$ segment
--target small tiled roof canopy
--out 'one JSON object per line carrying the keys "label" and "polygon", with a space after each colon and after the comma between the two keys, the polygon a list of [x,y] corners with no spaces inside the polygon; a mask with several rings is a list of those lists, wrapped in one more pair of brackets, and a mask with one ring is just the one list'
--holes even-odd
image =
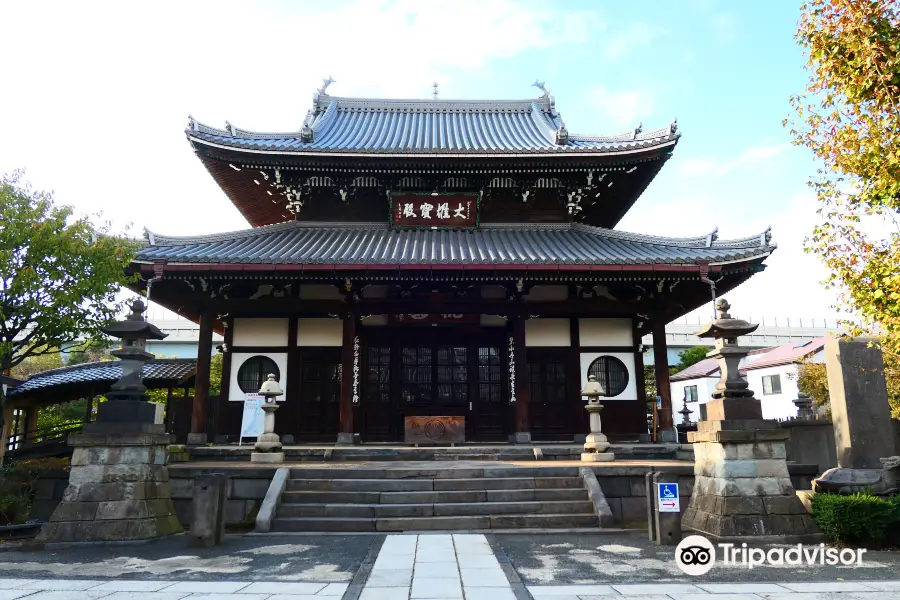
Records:
{"label": "small tiled roof canopy", "polygon": [[551,96],[521,100],[401,100],[334,97],[318,92],[314,97],[314,103],[299,131],[280,133],[262,133],[239,129],[227,123],[225,129],[210,127],[190,118],[186,134],[193,143],[272,154],[315,154],[334,153],[403,155],[408,154],[480,155],[529,154],[533,155],[626,154],[675,146],[679,135],[675,121],[666,127],[644,132],[640,126],[626,133],[604,136],[579,135],[568,132]]}
{"label": "small tiled roof canopy", "polygon": [[[121,361],[105,361],[77,365],[40,372],[29,377],[19,385],[7,391],[7,395],[10,400],[33,400],[44,402],[49,399],[55,404],[83,397],[88,394],[103,395],[122,375]],[[194,385],[193,381],[196,371],[196,359],[155,359],[147,362],[143,368],[143,383],[149,389],[161,389]]]}
{"label": "small tiled roof canopy", "polygon": [[295,221],[229,233],[179,238],[146,233],[148,244],[137,253],[135,263],[165,260],[170,264],[355,265],[462,265],[481,264],[501,266],[541,265],[548,266],[575,265],[671,265],[694,264],[701,260],[710,264],[763,259],[775,249],[769,232],[738,240],[718,240],[715,232],[695,238],[668,238],[622,232],[575,223],[551,224],[482,224],[478,230],[458,231],[436,230],[393,230],[383,223],[308,223]]}
{"label": "small tiled roof canopy", "polygon": [[20,380],[6,375],[0,374],[0,385],[5,385],[11,388],[17,386],[23,382]]}

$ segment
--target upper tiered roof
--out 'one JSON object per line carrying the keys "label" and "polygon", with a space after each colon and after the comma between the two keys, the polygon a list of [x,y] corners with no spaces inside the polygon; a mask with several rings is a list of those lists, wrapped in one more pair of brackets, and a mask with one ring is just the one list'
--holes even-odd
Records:
{"label": "upper tiered roof", "polygon": [[651,149],[674,147],[679,136],[676,123],[646,132],[640,127],[617,135],[593,136],[569,133],[555,105],[553,97],[546,94],[536,99],[487,101],[483,100],[398,100],[333,97],[322,92],[314,95],[314,105],[297,131],[278,133],[263,133],[240,129],[227,123],[224,129],[207,126],[190,118],[186,134],[193,144],[248,151],[263,154],[287,154],[458,155],[560,155],[629,154]]}

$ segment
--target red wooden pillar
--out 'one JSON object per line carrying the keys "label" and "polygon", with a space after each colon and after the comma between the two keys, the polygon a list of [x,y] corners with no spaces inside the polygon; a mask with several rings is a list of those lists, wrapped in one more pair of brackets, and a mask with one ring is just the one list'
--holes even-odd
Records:
{"label": "red wooden pillar", "polygon": [[672,404],[665,327],[666,323],[662,315],[655,315],[652,324],[652,334],[655,375],[657,393],[661,400],[661,407],[659,411],[659,428],[660,432],[672,430],[673,425]]}
{"label": "red wooden pillar", "polygon": [[357,333],[357,313],[355,303],[348,298],[348,308],[343,320],[341,371],[341,385],[339,410],[340,426],[338,437],[338,444],[350,444],[355,443],[353,420],[353,412],[354,396],[358,394],[358,389],[360,361],[360,351]]}
{"label": "red wooden pillar", "polygon": [[213,325],[213,315],[209,312],[200,313],[197,366],[191,416],[191,427],[187,442],[190,445],[201,445],[207,442],[206,425],[212,347]]}
{"label": "red wooden pillar", "polygon": [[530,426],[530,392],[529,383],[526,378],[527,365],[526,356],[525,327],[525,319],[523,301],[520,296],[516,301],[517,309],[513,317],[512,333],[513,347],[513,372],[515,376],[515,443],[531,443]]}

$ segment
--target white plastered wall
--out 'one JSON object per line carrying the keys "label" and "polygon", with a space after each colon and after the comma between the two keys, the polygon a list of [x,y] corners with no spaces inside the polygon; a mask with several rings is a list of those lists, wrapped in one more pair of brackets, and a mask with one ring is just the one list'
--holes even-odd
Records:
{"label": "white plastered wall", "polygon": [[287,389],[287,353],[245,353],[241,352],[232,354],[231,363],[231,371],[228,375],[230,380],[229,391],[229,400],[234,401],[241,401],[245,400],[245,392],[240,389],[237,380],[237,374],[242,364],[248,359],[255,356],[265,356],[274,361],[278,368],[279,372],[279,383],[285,394],[278,399],[282,400],[286,399]]}
{"label": "white plastered wall", "polygon": [[697,414],[691,415],[691,419],[697,420],[699,416],[697,405],[706,403],[710,400],[716,384],[721,378],[717,375],[713,377],[700,377],[681,381],[671,382],[670,387],[672,403],[676,411],[681,409],[683,402],[685,388],[696,384],[698,403],[688,402],[688,408]]}
{"label": "white plastered wall", "polygon": [[568,319],[530,319],[525,321],[525,347],[571,347],[570,323]]}
{"label": "white plastered wall", "polygon": [[579,341],[581,346],[634,346],[632,319],[626,318],[581,318],[579,322]]}
{"label": "white plastered wall", "polygon": [[[792,402],[797,398],[798,390],[796,377],[797,365],[793,364],[784,365],[747,370],[746,375],[750,388],[761,402],[763,419],[776,419],[793,417],[797,416],[797,406]],[[774,394],[764,395],[763,377],[776,374],[780,376],[781,394]]]}
{"label": "white plastered wall", "polygon": [[284,318],[235,318],[233,323],[232,346],[288,346],[288,319]]}
{"label": "white plastered wall", "polygon": [[609,356],[619,359],[626,367],[628,374],[628,382],[624,390],[616,396],[602,397],[601,402],[616,400],[635,400],[638,398],[637,393],[637,387],[635,363],[635,357],[634,353],[624,352],[589,352],[580,354],[580,376],[579,381],[581,385],[587,381],[588,371],[590,366],[593,361],[602,356]]}
{"label": "white plastered wall", "polygon": [[327,347],[342,346],[343,334],[343,320],[334,318],[312,318],[310,319],[298,319],[297,345],[301,347]]}

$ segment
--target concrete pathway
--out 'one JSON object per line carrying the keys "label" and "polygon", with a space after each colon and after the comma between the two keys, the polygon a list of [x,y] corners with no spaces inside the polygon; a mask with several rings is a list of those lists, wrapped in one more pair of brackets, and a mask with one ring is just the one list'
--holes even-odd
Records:
{"label": "concrete pathway", "polygon": [[[0,595],[0,600],[447,600],[683,600],[900,600],[900,574],[891,562],[871,570],[807,571],[800,569],[720,570],[719,578],[679,576],[661,570],[657,562],[671,561],[671,548],[657,559],[628,546],[605,544],[592,553],[577,552],[573,541],[580,540],[585,547],[599,543],[593,536],[525,535],[489,536],[478,534],[400,534],[384,536],[307,536],[287,538],[246,537],[230,541],[230,554],[216,548],[203,557],[195,556],[174,541],[158,545],[118,547],[119,558],[98,556],[99,547],[89,546],[51,552],[0,554]],[[584,570],[571,569],[548,551],[567,552]],[[602,559],[603,553],[620,556],[619,563]],[[615,572],[625,567],[631,568],[626,577]],[[635,572],[650,573],[652,578],[635,577]],[[102,553],[112,553],[114,548],[104,547]],[[255,562],[237,555],[255,556]],[[543,568],[527,567],[540,562]]]}

